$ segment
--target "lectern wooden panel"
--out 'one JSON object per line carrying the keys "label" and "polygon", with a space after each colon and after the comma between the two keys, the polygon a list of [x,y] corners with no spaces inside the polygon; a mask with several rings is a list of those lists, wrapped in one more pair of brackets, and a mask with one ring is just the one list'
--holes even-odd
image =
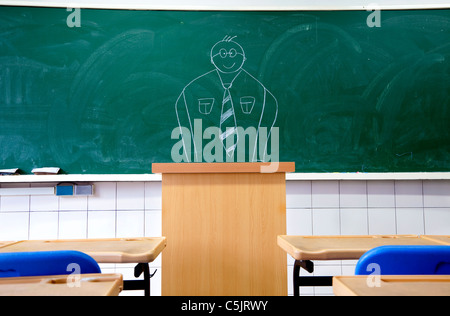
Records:
{"label": "lectern wooden panel", "polygon": [[277,173],[259,173],[257,164],[206,164],[153,164],[153,173],[162,173],[163,184],[162,193],[162,233],[167,239],[167,247],[162,257],[162,295],[243,295],[287,295],[287,270],[285,253],[277,246],[277,235],[286,233],[286,204],[285,171],[294,171],[293,164],[281,164]]}

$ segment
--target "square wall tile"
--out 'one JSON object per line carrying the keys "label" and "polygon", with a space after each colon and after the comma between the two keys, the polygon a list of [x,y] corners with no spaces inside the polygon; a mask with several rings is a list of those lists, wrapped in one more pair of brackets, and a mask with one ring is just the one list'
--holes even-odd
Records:
{"label": "square wall tile", "polygon": [[367,185],[366,181],[340,181],[340,208],[359,207],[367,207]]}
{"label": "square wall tile", "polygon": [[340,235],[340,213],[339,209],[313,209],[313,235]]}
{"label": "square wall tile", "polygon": [[348,208],[346,209],[341,209],[340,212],[341,220],[340,218],[341,232],[342,235],[368,235],[368,212],[367,208]]}
{"label": "square wall tile", "polygon": [[311,181],[288,181],[286,184],[286,202],[287,208],[311,208],[312,203],[311,199],[312,197],[311,192],[312,186]]}
{"label": "square wall tile", "polygon": [[368,203],[368,207],[395,207],[395,190],[394,181],[368,181],[367,184]]}
{"label": "square wall tile", "polygon": [[87,211],[71,211],[69,212],[59,212],[59,224],[58,239],[83,239],[87,238],[88,215]]}
{"label": "square wall tile", "polygon": [[425,234],[432,235],[450,235],[450,208],[424,208],[425,220]]}
{"label": "square wall tile", "polygon": [[287,224],[286,229],[287,235],[312,235],[313,231],[312,232],[313,227],[312,222],[312,209],[286,209],[286,216]]}
{"label": "square wall tile", "polygon": [[144,211],[117,211],[117,227],[116,236],[117,238],[136,237],[140,237],[144,236],[144,225],[145,227],[144,218]]}
{"label": "square wall tile", "polygon": [[420,235],[424,234],[424,212],[423,208],[397,208],[396,212],[397,220],[397,234],[403,235],[408,234]]}
{"label": "square wall tile", "polygon": [[339,181],[312,181],[312,208],[328,208],[339,207]]}
{"label": "square wall tile", "polygon": [[50,239],[58,239],[58,212],[31,212],[30,215],[30,224],[29,239],[33,240]]}
{"label": "square wall tile", "polygon": [[114,182],[99,182],[94,184],[94,196],[88,196],[88,210],[94,210],[103,211],[116,210],[116,196],[117,184]]}
{"label": "square wall tile", "polygon": [[1,197],[0,210],[2,212],[28,212],[30,208],[30,196],[3,196]]}
{"label": "square wall tile", "polygon": [[162,235],[162,211],[160,210],[151,210],[149,211],[145,211],[145,237],[161,237]]}
{"label": "square wall tile", "polygon": [[145,205],[144,202],[144,182],[118,182],[117,185],[117,210],[144,210]]}
{"label": "square wall tile", "polygon": [[396,234],[396,215],[395,208],[368,208],[368,219],[369,235],[387,235]]}
{"label": "square wall tile", "polygon": [[450,207],[450,180],[445,180],[441,181],[423,181],[424,201],[424,207],[438,207],[440,208],[445,207]]}
{"label": "square wall tile", "polygon": [[145,210],[161,210],[162,208],[162,182],[157,181],[159,182],[145,182]]}
{"label": "square wall tile", "polygon": [[15,213],[13,212],[11,213],[0,213],[0,240],[7,241],[27,240],[29,232],[29,212],[19,212]]}
{"label": "square wall tile", "polygon": [[116,211],[88,211],[87,229],[88,235],[87,233],[87,238],[116,238]]}
{"label": "square wall tile", "polygon": [[395,190],[396,206],[397,208],[402,207],[423,207],[423,190],[422,181],[395,181]]}

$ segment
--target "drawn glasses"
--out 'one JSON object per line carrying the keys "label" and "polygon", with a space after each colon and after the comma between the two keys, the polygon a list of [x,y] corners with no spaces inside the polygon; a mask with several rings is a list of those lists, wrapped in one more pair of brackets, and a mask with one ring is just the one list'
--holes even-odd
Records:
{"label": "drawn glasses", "polygon": [[235,48],[230,49],[229,53],[225,48],[221,48],[223,49],[220,49],[219,53],[216,54],[212,57],[217,57],[215,56],[220,55],[221,58],[226,58],[228,55],[230,58],[234,58],[238,55],[240,55],[245,56],[241,53],[238,53]]}

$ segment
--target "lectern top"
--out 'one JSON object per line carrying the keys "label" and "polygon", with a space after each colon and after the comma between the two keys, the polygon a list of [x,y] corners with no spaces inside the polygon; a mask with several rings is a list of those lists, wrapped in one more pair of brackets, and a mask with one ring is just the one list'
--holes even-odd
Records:
{"label": "lectern top", "polygon": [[257,162],[259,163],[152,163],[152,173],[282,173],[295,172],[295,162],[277,162],[263,163]]}

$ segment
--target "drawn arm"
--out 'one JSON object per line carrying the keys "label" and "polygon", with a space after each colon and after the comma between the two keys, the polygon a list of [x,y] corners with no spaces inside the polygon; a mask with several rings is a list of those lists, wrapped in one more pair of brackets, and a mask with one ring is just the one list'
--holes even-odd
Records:
{"label": "drawn arm", "polygon": [[[276,99],[272,93],[265,88],[264,89],[264,105],[259,125],[259,131],[258,135],[259,139],[259,160],[264,162],[271,161],[278,161],[279,157],[278,153],[279,145],[278,133],[274,134],[274,127],[277,119],[278,111],[278,103]],[[270,156],[268,152],[269,148],[268,147],[270,141],[271,146]],[[276,136],[276,139],[272,139],[272,136]]]}
{"label": "drawn arm", "polygon": [[[188,107],[186,102],[185,89],[184,89],[178,98],[175,106],[175,110],[180,130],[180,134],[183,142],[183,156],[186,162],[191,162],[191,139],[193,136],[193,131],[189,114]],[[195,153],[195,146],[194,151]]]}

